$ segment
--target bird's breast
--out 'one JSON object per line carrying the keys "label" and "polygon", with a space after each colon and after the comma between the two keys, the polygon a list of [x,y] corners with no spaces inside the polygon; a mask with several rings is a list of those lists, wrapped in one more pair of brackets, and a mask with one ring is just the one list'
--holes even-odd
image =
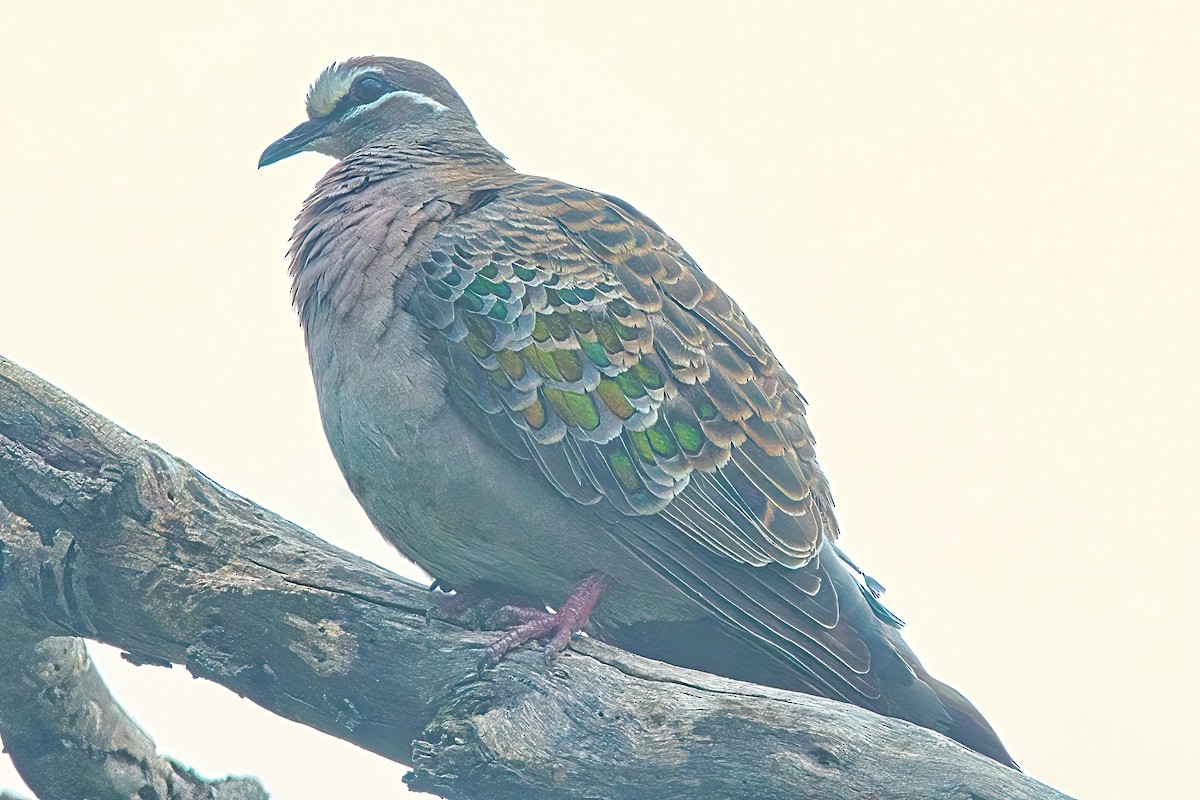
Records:
{"label": "bird's breast", "polygon": [[452,584],[486,580],[508,585],[554,604],[561,601],[585,575],[597,570],[613,575],[620,587],[611,602],[630,606],[621,616],[693,614],[697,611],[667,584],[612,539],[600,514],[563,496],[537,474],[480,434],[447,397],[442,366],[428,351],[426,330],[404,310],[391,308],[385,326],[347,320],[314,326],[308,342],[323,424],[333,452],[347,482],[375,525],[401,552],[431,574]]}

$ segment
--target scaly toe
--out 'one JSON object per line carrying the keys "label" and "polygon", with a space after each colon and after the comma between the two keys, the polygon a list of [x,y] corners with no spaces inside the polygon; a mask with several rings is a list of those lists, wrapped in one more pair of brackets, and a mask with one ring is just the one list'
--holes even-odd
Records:
{"label": "scaly toe", "polygon": [[530,640],[553,634],[545,648],[544,657],[547,663],[568,646],[574,633],[587,627],[589,617],[598,599],[610,582],[609,578],[601,573],[595,573],[583,581],[571,594],[558,612],[547,612],[529,608],[515,607],[499,609],[497,613],[503,611],[517,616],[522,621],[485,649],[481,667],[494,665],[512,650]]}

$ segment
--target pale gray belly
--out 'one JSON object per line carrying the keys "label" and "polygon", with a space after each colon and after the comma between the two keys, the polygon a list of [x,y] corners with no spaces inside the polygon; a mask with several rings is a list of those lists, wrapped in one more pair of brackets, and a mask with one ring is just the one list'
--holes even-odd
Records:
{"label": "pale gray belly", "polygon": [[595,510],[562,496],[528,463],[519,461],[479,433],[447,399],[441,367],[429,357],[417,323],[405,313],[391,318],[385,336],[365,335],[362,326],[323,325],[324,340],[309,342],[323,422],[334,454],[350,486],[377,528],[405,555],[435,577],[452,583],[488,580],[512,586],[556,606],[589,573],[600,570],[616,581],[597,613],[629,623],[638,619],[690,619],[704,614],[700,608],[619,544],[606,530],[607,524]]}

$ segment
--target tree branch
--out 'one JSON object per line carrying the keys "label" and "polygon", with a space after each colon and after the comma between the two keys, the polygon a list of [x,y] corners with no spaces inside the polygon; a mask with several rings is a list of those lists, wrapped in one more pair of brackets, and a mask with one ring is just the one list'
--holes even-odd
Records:
{"label": "tree branch", "polygon": [[481,649],[493,637],[427,621],[429,593],[220,487],[180,460],[131,435],[15,365],[0,358],[0,616],[21,619],[37,635],[70,634],[103,641],[128,651],[136,661],[181,664],[281,715],[415,767],[409,781],[418,788],[460,798],[641,798],[652,796],[747,798],[979,798],[1046,800],[1065,796],[922,728],[838,702],[744,684],[652,662],[585,639],[547,668],[537,652],[522,649],[482,676],[476,671]]}
{"label": "tree branch", "polygon": [[153,741],[115,701],[92,664],[81,639],[55,636],[41,641],[5,621],[0,635],[4,656],[0,662],[0,737],[22,776],[42,800],[158,798],[174,800],[266,800],[268,794],[254,778],[227,778],[209,781],[174,760],[158,755]]}

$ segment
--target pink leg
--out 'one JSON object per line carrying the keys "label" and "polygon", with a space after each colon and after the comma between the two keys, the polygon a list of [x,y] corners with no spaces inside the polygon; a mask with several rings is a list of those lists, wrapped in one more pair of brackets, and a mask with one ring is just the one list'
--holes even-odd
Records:
{"label": "pink leg", "polygon": [[568,645],[573,634],[586,626],[590,615],[603,592],[610,583],[610,579],[602,573],[593,573],[574,590],[556,613],[540,611],[528,614],[528,619],[510,630],[486,649],[482,666],[488,666],[498,662],[509,652],[527,641],[553,634],[545,649],[547,659],[560,652]]}

